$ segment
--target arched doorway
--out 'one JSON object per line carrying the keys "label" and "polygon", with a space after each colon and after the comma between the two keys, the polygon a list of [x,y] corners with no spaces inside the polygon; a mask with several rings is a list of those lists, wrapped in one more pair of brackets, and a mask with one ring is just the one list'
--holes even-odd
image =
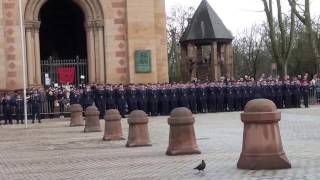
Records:
{"label": "arched doorway", "polygon": [[[88,74],[85,80],[90,83],[101,83],[105,82],[105,70],[106,68],[104,50],[104,24],[102,7],[99,0],[28,0],[25,11],[25,28],[27,60],[27,68],[28,86],[42,86],[43,84],[44,75],[41,71],[41,59],[46,59],[50,56],[63,59],[67,59],[76,56],[83,57],[87,57],[87,64]],[[76,27],[79,28],[75,34],[74,32]],[[52,26],[54,26],[55,31],[51,30]],[[80,43],[72,43],[75,41]],[[67,26],[68,22],[70,26]]]}
{"label": "arched doorway", "polygon": [[80,76],[88,77],[87,70],[87,53],[85,27],[84,25],[85,19],[84,13],[78,5],[72,1],[60,0],[49,0],[40,8],[39,18],[41,22],[40,29],[40,47],[41,69],[42,82],[45,82],[45,76],[47,75],[54,84],[58,82],[57,69],[67,67],[75,70],[75,79],[74,83],[78,85],[82,83],[87,83],[87,79],[81,80]]}

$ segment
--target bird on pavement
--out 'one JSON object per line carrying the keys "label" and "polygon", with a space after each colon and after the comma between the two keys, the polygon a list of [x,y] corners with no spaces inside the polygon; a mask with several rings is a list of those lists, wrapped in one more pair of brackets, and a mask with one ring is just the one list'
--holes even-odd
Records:
{"label": "bird on pavement", "polygon": [[199,174],[202,170],[203,172],[206,167],[206,164],[204,160],[202,160],[202,161],[198,166],[193,169],[195,169],[199,171]]}

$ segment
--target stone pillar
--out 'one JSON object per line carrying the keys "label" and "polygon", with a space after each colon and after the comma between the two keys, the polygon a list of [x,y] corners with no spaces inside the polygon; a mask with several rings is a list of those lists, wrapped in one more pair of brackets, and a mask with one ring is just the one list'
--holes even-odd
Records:
{"label": "stone pillar", "polygon": [[35,56],[35,74],[36,86],[42,86],[41,77],[41,66],[40,61],[41,63],[40,50],[40,36],[39,32],[40,28],[40,24],[41,22],[37,21],[39,22],[35,22],[34,36],[35,50],[34,48]]}
{"label": "stone pillar", "polygon": [[103,140],[108,141],[120,140],[124,140],[122,131],[121,120],[121,116],[118,110],[114,109],[112,109],[107,111],[105,117],[104,116],[105,122],[105,130]]}
{"label": "stone pillar", "polygon": [[249,101],[245,107],[244,113],[241,114],[241,119],[244,124],[243,139],[242,152],[238,161],[237,166],[240,169],[260,170],[261,169],[284,169],[291,168],[291,165],[287,158],[282,146],[281,136],[278,123],[281,118],[281,113],[277,110],[276,106],[272,101],[264,99],[258,99],[256,100]]}
{"label": "stone pillar", "polygon": [[85,118],[85,125],[84,132],[101,132],[100,121],[99,117],[100,113],[97,108],[98,107],[92,106],[91,106],[87,108],[85,113],[86,117]]}
{"label": "stone pillar", "polygon": [[183,107],[181,108],[177,108],[172,111],[168,120],[168,124],[170,125],[169,144],[166,154],[169,155],[182,155],[197,154],[201,154],[201,152],[198,147],[196,140],[194,128],[194,124],[195,120],[193,116],[191,111],[188,109]]}
{"label": "stone pillar", "polygon": [[90,77],[85,77],[89,79],[88,80],[89,84],[92,84],[96,82],[96,78],[95,74],[96,70],[95,61],[96,61],[95,54],[95,50],[94,33],[93,31],[94,27],[94,23],[90,21],[86,24],[86,32],[87,44],[88,68],[88,76]]}
{"label": "stone pillar", "polygon": [[27,73],[28,77],[27,78],[28,82],[28,86],[35,86],[36,82],[35,81],[35,59],[34,48],[35,50],[34,43],[35,39],[34,38],[34,23],[32,22],[27,22],[26,24],[25,22],[26,36],[26,47],[27,65]]}
{"label": "stone pillar", "polygon": [[83,117],[83,109],[81,105],[79,104],[74,104],[70,106],[70,111],[71,115],[70,124],[71,128],[73,126],[83,126],[85,125]]}
{"label": "stone pillar", "polygon": [[189,81],[188,76],[189,78],[188,74],[188,70],[189,72],[187,65],[187,59],[188,61],[187,52],[187,46],[182,46],[181,49],[181,53],[180,68],[180,72],[181,80],[185,82]]}
{"label": "stone pillar", "polygon": [[136,110],[131,112],[128,119],[129,127],[128,140],[126,146],[127,147],[136,147],[147,146],[151,146],[149,137],[148,126],[148,119],[147,115],[144,111],[138,110]]}
{"label": "stone pillar", "polygon": [[211,78],[212,82],[214,80],[218,80],[219,76],[218,61],[218,55],[217,46],[217,42],[213,42],[211,48],[211,65],[210,69],[211,67],[212,79]]}
{"label": "stone pillar", "polygon": [[98,52],[95,54],[97,54],[96,65],[96,70],[100,73],[96,74],[98,84],[99,83],[105,83],[105,65],[106,67],[105,61],[104,44],[104,33],[103,35],[104,29],[104,24],[103,20],[100,20],[96,21],[96,46],[97,44],[96,48]]}

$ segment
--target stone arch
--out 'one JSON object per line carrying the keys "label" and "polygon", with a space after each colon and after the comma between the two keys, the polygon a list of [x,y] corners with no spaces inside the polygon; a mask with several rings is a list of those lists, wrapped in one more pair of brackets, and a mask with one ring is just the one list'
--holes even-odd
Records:
{"label": "stone arch", "polygon": [[[88,64],[89,78],[89,83],[105,83],[105,68],[104,61],[105,63],[104,46],[104,16],[103,9],[101,5],[100,0],[71,0],[77,5],[78,5],[83,12],[85,16],[85,23],[87,43]],[[27,60],[28,67],[27,71],[28,81],[28,86],[42,86],[41,78],[40,55],[40,48],[39,31],[41,24],[39,19],[39,15],[40,11],[43,6],[48,0],[28,0],[25,8],[24,19],[25,28]]]}

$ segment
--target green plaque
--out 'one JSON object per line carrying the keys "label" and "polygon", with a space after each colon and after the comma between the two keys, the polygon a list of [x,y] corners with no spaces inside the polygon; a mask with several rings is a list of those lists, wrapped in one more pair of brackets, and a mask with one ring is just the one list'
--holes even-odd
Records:
{"label": "green plaque", "polygon": [[135,53],[135,69],[136,73],[151,73],[151,50],[136,50]]}

